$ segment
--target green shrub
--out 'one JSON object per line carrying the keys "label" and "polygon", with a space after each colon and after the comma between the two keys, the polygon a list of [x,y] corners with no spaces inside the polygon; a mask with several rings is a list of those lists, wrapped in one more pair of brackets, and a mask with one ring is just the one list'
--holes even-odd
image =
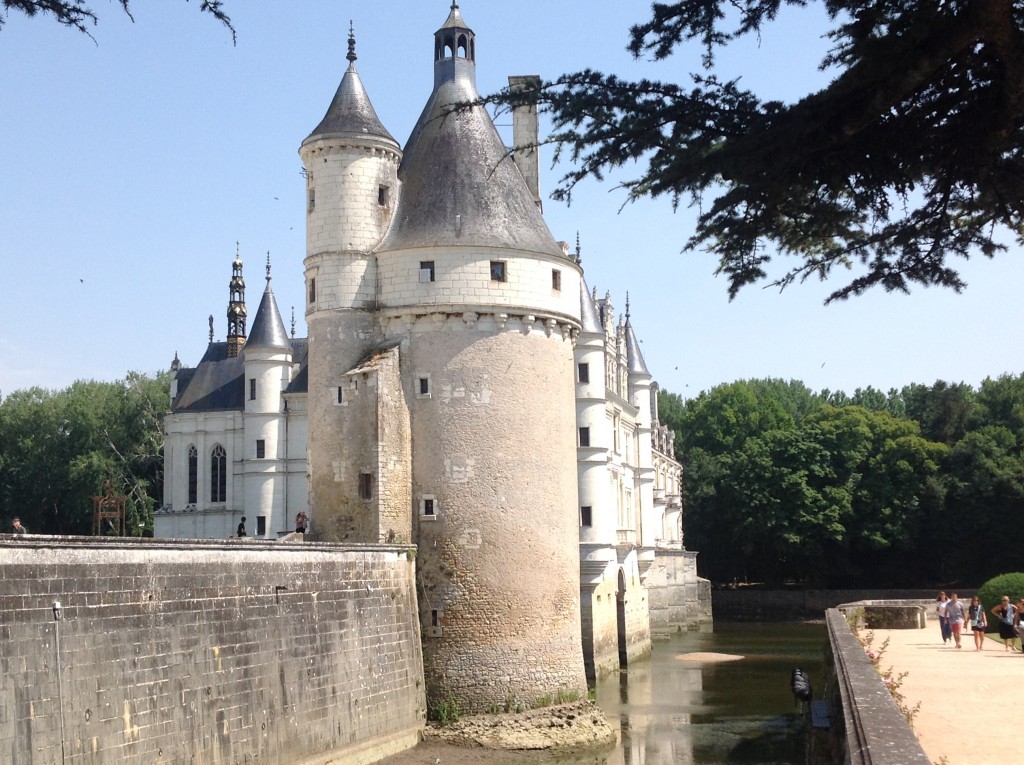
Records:
{"label": "green shrub", "polygon": [[979,589],[977,593],[980,601],[987,613],[990,626],[994,626],[994,620],[991,614],[991,609],[1001,602],[1002,596],[1007,595],[1014,604],[1024,596],[1024,573],[1016,572],[996,576],[984,583]]}

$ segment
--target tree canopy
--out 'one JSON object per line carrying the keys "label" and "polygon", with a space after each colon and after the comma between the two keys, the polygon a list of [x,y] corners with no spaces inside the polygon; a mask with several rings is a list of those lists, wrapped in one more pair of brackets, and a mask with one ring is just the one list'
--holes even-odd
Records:
{"label": "tree canopy", "polygon": [[168,402],[169,374],[153,378],[131,372],[122,382],[79,381],[59,392],[33,388],[13,392],[0,400],[0,517],[6,521],[2,531],[10,529],[10,519],[19,515],[32,533],[92,534],[92,496],[100,494],[104,481],[109,480],[115,493],[126,495],[126,534],[132,537],[152,532],[152,514],[162,494],[162,473],[163,419]]}
{"label": "tree canopy", "polygon": [[[664,60],[691,42],[703,46],[702,64],[686,83],[626,79],[588,69],[483,99],[498,104],[534,103],[551,116],[554,129],[549,139],[572,164],[552,196],[569,201],[578,182],[636,163],[637,173],[622,182],[629,201],[665,195],[700,206],[695,230],[685,246],[706,249],[718,257],[717,273],[726,275],[731,298],[744,286],[764,280],[781,287],[810,277],[843,279],[827,300],[844,299],[875,286],[906,292],[913,283],[963,289],[955,257],[992,256],[1006,247],[1000,236],[1024,243],[1024,8],[1022,0],[955,0],[951,2],[854,2],[823,0],[832,26],[827,34],[833,46],[821,65],[834,78],[826,87],[790,104],[767,100],[716,73],[716,52],[773,22],[784,5],[806,6],[810,0],[686,0],[653,4],[651,18],[630,29],[628,49],[636,56]],[[797,256],[796,264],[780,275],[769,275],[768,265],[780,255]]]}
{"label": "tree canopy", "polygon": [[827,391],[815,394],[797,381],[743,380],[718,386],[684,402],[675,394],[660,392],[659,415],[676,433],[676,454],[684,466],[683,489],[686,546],[699,552],[700,573],[716,582],[746,581],[775,583],[788,580],[831,586],[935,586],[960,581],[976,582],[1015,566],[1024,529],[1024,377],[986,378],[977,391],[964,384],[909,385],[900,390],[858,389],[853,396]]}
{"label": "tree canopy", "polygon": [[[0,28],[2,28],[12,10],[21,12],[31,17],[38,15],[51,16],[61,24],[79,31],[91,37],[89,28],[98,24],[98,17],[85,0],[0,0],[3,11],[0,15]],[[233,41],[236,33],[231,21],[223,8],[223,0],[199,0],[199,11],[209,13],[231,31]],[[124,12],[134,21],[130,8],[130,0],[116,0]]]}

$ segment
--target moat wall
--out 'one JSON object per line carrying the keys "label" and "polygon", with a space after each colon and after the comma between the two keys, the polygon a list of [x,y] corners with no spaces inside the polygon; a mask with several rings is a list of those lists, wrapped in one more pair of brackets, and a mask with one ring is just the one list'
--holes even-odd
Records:
{"label": "moat wall", "polygon": [[413,556],[408,548],[395,546],[295,544],[248,541],[224,542],[77,539],[30,536],[0,540],[0,761],[12,765],[151,765],[183,763],[197,765],[361,763],[416,744],[424,724],[425,708]]}

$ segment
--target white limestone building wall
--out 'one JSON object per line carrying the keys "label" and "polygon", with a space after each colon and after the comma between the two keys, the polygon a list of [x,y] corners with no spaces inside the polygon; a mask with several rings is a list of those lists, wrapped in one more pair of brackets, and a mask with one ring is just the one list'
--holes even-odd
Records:
{"label": "white limestone building wall", "polygon": [[[493,248],[458,248],[447,247],[386,252],[378,257],[379,284],[378,297],[383,310],[416,306],[427,308],[450,306],[478,306],[489,312],[505,310],[509,313],[528,313],[559,321],[571,320],[578,326],[581,269],[569,259]],[[433,263],[434,282],[421,281],[421,265],[424,261]],[[504,263],[505,281],[492,280],[491,262]]]}
{"label": "white limestone building wall", "polygon": [[[611,421],[606,417],[603,337],[599,335],[581,334],[575,349],[576,377],[577,449],[580,508],[588,505],[591,509],[591,525],[580,527],[579,542],[586,546],[585,557],[611,558],[615,553],[610,548],[614,546],[616,538],[616,518],[615,495],[608,490],[607,464],[612,442]],[[579,445],[579,428],[587,428],[590,440],[590,447]],[[579,382],[579,364],[585,364],[589,382]],[[592,550],[592,546],[606,546],[603,551]]]}
{"label": "white limestone building wall", "polygon": [[378,245],[390,221],[398,190],[397,172],[400,156],[392,143],[376,136],[366,135],[356,140],[329,136],[313,140],[303,145],[300,150],[306,173],[307,241],[306,254],[349,252],[369,252]]}
{"label": "white limestone building wall", "polygon": [[640,533],[638,544],[644,547],[654,547],[656,539],[661,538],[662,532],[662,517],[655,506],[654,493],[656,476],[653,458],[651,416],[651,375],[630,374],[630,403],[636,408],[634,453],[633,457],[636,467],[639,519]]}
{"label": "white limestone building wall", "polygon": [[295,516],[300,512],[307,513],[307,520],[311,523],[309,508],[309,491],[307,449],[308,435],[308,415],[306,393],[285,395],[287,432],[284,441],[286,448],[284,459],[286,476],[285,481],[286,524],[293,529]]}
{"label": "white limestone building wall", "polygon": [[[186,538],[223,538],[232,535],[243,496],[242,477],[239,470],[241,437],[243,432],[242,413],[234,411],[192,413],[188,412],[168,414],[165,418],[164,473],[165,477],[164,504],[154,519],[154,536],[159,537]],[[219,445],[224,447],[226,455],[226,501],[222,503],[211,502],[211,460],[213,449]],[[188,447],[195,445],[197,452],[197,501],[193,507],[188,501]]]}
{"label": "white limestone building wall", "polygon": [[319,311],[353,308],[372,308],[376,301],[376,258],[368,254],[346,253],[342,256],[332,253],[322,253],[306,257],[305,263],[307,303],[306,314]]}

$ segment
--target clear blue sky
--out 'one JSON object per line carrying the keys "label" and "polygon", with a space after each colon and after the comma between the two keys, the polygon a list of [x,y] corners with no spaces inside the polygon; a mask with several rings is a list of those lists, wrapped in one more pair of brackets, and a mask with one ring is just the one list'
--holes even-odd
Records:
{"label": "clear blue sky", "polygon": [[[239,35],[235,48],[228,30],[184,0],[134,1],[134,24],[111,2],[91,1],[101,20],[90,39],[49,19],[10,14],[0,36],[0,394],[32,386],[61,388],[80,378],[119,379],[131,370],[153,373],[167,368],[176,351],[186,364],[196,364],[206,347],[209,314],[215,317],[215,337],[223,340],[231,264],[239,241],[251,305],[258,304],[267,250],[273,259],[273,287],[286,323],[293,307],[303,337],[304,195],[297,146],[322,118],[344,70],[349,19],[355,23],[361,77],[384,125],[403,144],[432,88],[432,34],[448,16],[449,0],[381,2],[226,0]],[[877,292],[824,308],[829,286],[812,282],[780,292],[754,286],[730,303],[712,256],[680,251],[693,227],[693,212],[660,199],[626,207],[613,179],[581,186],[571,207],[546,200],[545,215],[556,238],[574,242],[579,231],[587,282],[602,295],[610,289],[620,311],[630,293],[633,322],[649,367],[663,387],[688,397],[722,382],[755,377],[799,378],[814,390],[896,387],[942,379],[976,385],[987,376],[1021,372],[1023,261],[1018,252],[964,264],[967,292],[919,289],[909,296]],[[686,51],[663,63],[634,62],[625,51],[628,26],[646,18],[647,4],[589,0],[462,1],[463,17],[477,34],[478,86],[484,94],[502,87],[511,73],[548,77],[587,66],[628,76],[680,80],[699,63],[698,51]],[[816,66],[826,48],[819,9],[788,10],[761,38],[722,60],[743,84],[766,96],[790,102],[824,79]],[[549,192],[559,174],[542,158],[542,184]]]}

